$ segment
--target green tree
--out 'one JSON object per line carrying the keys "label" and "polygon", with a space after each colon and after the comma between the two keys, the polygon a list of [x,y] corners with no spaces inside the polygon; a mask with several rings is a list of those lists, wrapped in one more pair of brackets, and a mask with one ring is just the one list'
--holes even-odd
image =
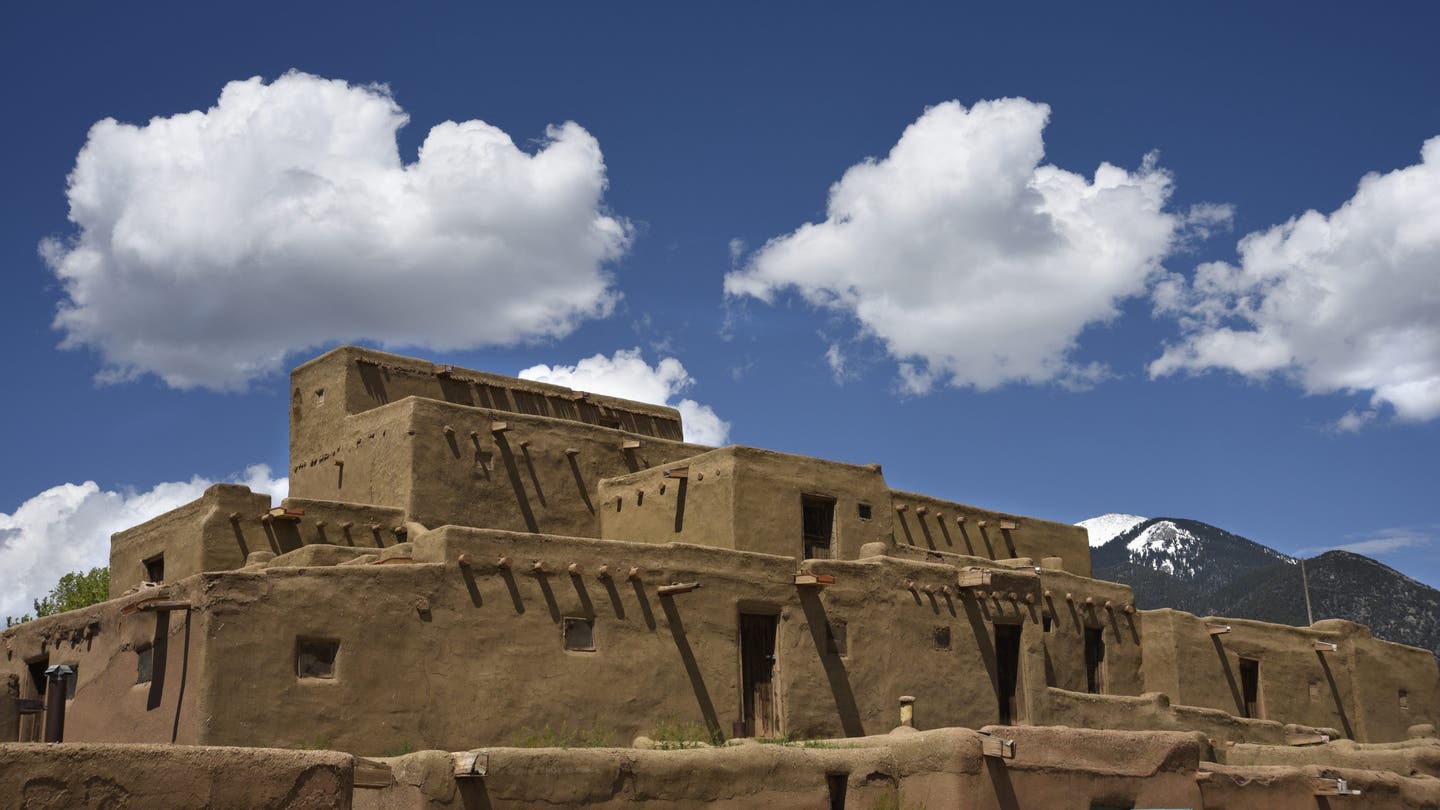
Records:
{"label": "green tree", "polygon": [[[109,597],[110,573],[108,567],[97,567],[83,573],[73,572],[63,575],[57,584],[46,596],[34,601],[35,617],[42,617],[73,610],[106,601]],[[6,616],[6,627],[29,620],[31,616],[25,615],[18,618]]]}

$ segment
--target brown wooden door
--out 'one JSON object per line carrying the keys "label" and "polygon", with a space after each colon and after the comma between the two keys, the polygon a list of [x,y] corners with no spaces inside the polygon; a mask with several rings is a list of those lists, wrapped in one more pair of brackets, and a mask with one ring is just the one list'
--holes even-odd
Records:
{"label": "brown wooden door", "polygon": [[780,735],[779,714],[774,685],[776,638],[778,617],[770,615],[740,614],[740,637],[742,676],[742,703],[746,732],[753,737],[771,737]]}
{"label": "brown wooden door", "polygon": [[1017,696],[1018,690],[1021,625],[995,624],[996,671],[997,675],[996,689],[998,705],[998,722],[1002,725],[1011,725],[1016,722],[1018,715]]}

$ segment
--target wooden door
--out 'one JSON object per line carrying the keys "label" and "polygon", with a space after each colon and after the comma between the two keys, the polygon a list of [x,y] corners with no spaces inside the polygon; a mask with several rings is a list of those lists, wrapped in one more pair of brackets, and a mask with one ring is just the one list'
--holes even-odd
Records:
{"label": "wooden door", "polygon": [[998,707],[998,723],[1002,725],[1013,725],[1018,718],[1017,698],[1019,675],[1021,625],[995,624],[995,633],[996,671],[997,675],[996,688]]}
{"label": "wooden door", "polygon": [[752,737],[771,737],[780,735],[779,709],[774,686],[776,641],[778,617],[773,615],[740,614],[740,644],[741,652],[743,717],[747,734]]}

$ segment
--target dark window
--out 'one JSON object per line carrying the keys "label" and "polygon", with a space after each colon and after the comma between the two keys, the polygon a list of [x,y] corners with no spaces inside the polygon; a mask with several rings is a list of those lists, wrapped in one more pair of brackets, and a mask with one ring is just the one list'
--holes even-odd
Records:
{"label": "dark window", "polygon": [[562,622],[564,649],[571,651],[595,651],[594,636],[594,625],[593,620],[585,618],[567,617]]}
{"label": "dark window", "polygon": [[872,517],[872,508],[871,504],[865,503],[859,503],[857,506],[857,513],[860,520],[870,520]]}
{"label": "dark window", "polygon": [[833,499],[815,496],[802,496],[803,530],[803,559],[823,559],[831,557],[831,546],[833,531],[835,504]]}
{"label": "dark window", "polygon": [[312,639],[297,639],[296,670],[298,678],[329,679],[335,678],[335,665],[338,652],[339,642],[334,640]]}
{"label": "dark window", "polygon": [[27,663],[27,667],[31,678],[32,687],[36,695],[42,697],[45,695],[47,682],[48,680],[45,671],[48,667],[49,661],[48,656]]}
{"label": "dark window", "polygon": [[1052,622],[1052,617],[1047,614],[1042,616],[1042,632],[1047,633],[1051,632]]}
{"label": "dark window", "polygon": [[1399,690],[1398,694],[1399,708],[1404,711],[1408,711],[1409,708],[1408,703],[1408,692],[1405,690]]}
{"label": "dark window", "polygon": [[848,627],[846,622],[837,620],[828,623],[828,652],[842,656],[848,655]]}
{"label": "dark window", "polygon": [[137,656],[137,679],[136,683],[148,683],[152,681],[153,675],[153,646],[147,645],[136,650]]}
{"label": "dark window", "polygon": [[143,564],[145,571],[146,581],[157,583],[164,581],[164,562],[163,553],[144,560]]}
{"label": "dark window", "polygon": [[1259,675],[1260,661],[1252,659],[1242,658],[1239,661],[1239,667],[1243,701],[1243,716],[1249,718],[1260,718],[1258,694]]}
{"label": "dark window", "polygon": [[946,650],[951,649],[951,628],[948,626],[939,626],[932,629],[932,641],[935,649]]}
{"label": "dark window", "polygon": [[1087,692],[1100,695],[1104,691],[1103,674],[1103,664],[1105,652],[1105,647],[1102,628],[1086,628],[1084,649]]}

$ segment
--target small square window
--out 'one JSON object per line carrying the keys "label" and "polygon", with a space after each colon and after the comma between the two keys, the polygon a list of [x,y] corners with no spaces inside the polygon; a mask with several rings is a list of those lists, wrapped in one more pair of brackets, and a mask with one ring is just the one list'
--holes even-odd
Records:
{"label": "small square window", "polygon": [[1052,628],[1052,617],[1048,614],[1044,614],[1042,617],[1042,633],[1050,633]]}
{"label": "small square window", "polygon": [[563,619],[562,626],[564,649],[571,651],[579,651],[588,652],[595,651],[594,636],[594,623],[592,619],[573,617]]}
{"label": "small square window", "polygon": [[932,641],[935,649],[942,650],[947,650],[951,648],[951,628],[948,626],[938,626],[933,629],[932,636]]}
{"label": "small square window", "polygon": [[153,677],[153,646],[147,645],[136,649],[137,659],[137,684],[151,682]]}
{"label": "small square window", "polygon": [[859,503],[857,506],[857,510],[858,518],[862,520],[870,520],[872,517],[872,508],[871,504],[865,503]]}
{"label": "small square window", "polygon": [[154,556],[143,561],[146,581],[156,583],[164,582],[164,553]]}
{"label": "small square window", "polygon": [[334,640],[314,639],[298,639],[296,651],[296,672],[299,679],[335,679],[335,666],[338,653],[339,642]]}
{"label": "small square window", "polygon": [[828,623],[828,651],[833,654],[844,656],[848,655],[848,627],[845,621],[836,620]]}

